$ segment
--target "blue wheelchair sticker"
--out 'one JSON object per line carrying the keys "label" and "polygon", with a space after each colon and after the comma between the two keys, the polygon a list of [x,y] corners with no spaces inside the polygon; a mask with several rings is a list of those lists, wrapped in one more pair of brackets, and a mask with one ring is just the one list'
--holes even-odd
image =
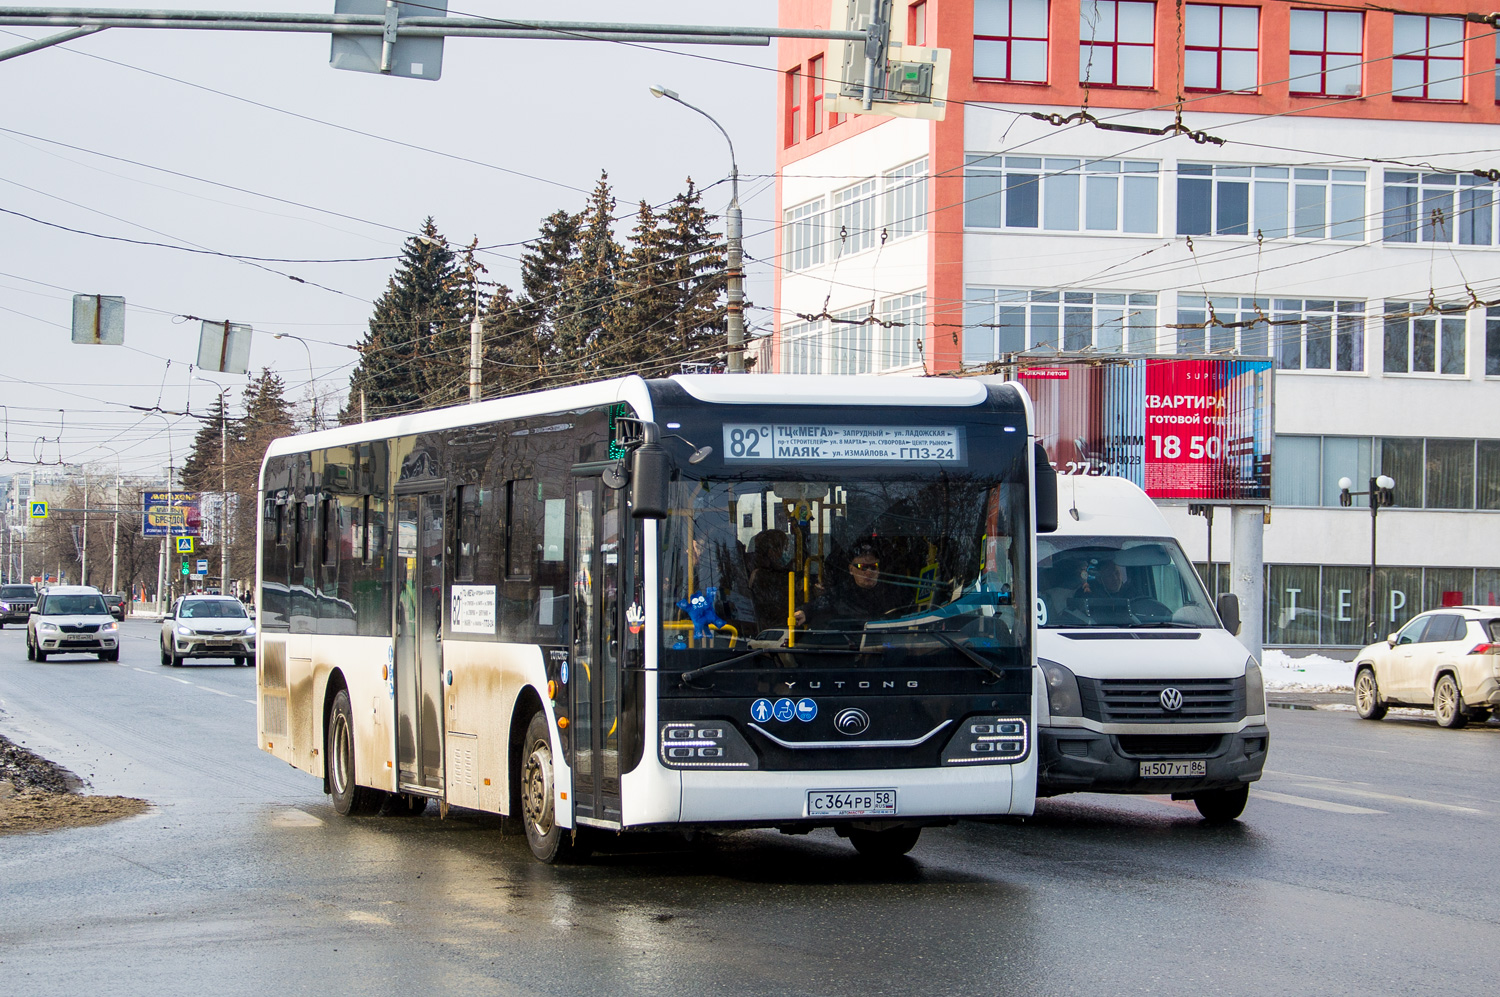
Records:
{"label": "blue wheelchair sticker", "polygon": [[771,701],[763,698],[755,701],[752,705],[750,711],[753,719],[758,722],[766,722],[772,717],[773,707]]}
{"label": "blue wheelchair sticker", "polygon": [[795,707],[797,719],[807,723],[816,717],[818,711],[817,706],[814,700],[809,698],[804,698],[797,701]]}
{"label": "blue wheelchair sticker", "polygon": [[792,700],[788,698],[783,698],[776,701],[773,711],[776,720],[783,722],[791,721],[796,711],[796,707]]}
{"label": "blue wheelchair sticker", "polygon": [[569,678],[569,668],[568,663],[566,660],[561,663],[560,670],[560,678],[561,684],[565,685],[568,684]]}

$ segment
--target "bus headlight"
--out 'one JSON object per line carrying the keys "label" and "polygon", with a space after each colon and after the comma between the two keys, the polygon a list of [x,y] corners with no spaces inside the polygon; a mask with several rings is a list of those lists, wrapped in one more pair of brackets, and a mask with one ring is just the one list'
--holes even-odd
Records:
{"label": "bus headlight", "polygon": [[1047,689],[1050,715],[1057,717],[1082,717],[1081,700],[1077,679],[1070,670],[1058,663],[1047,659],[1039,659],[1038,664],[1042,671]]}
{"label": "bus headlight", "polygon": [[1012,764],[1022,761],[1029,755],[1029,725],[1026,718],[978,715],[965,718],[944,749],[942,756],[942,765],[960,765],[981,763]]}
{"label": "bus headlight", "polygon": [[713,720],[692,722],[678,721],[663,721],[659,727],[659,759],[665,767],[673,769],[729,769],[748,770],[758,768],[758,758],[738,730],[728,721]]}
{"label": "bus headlight", "polygon": [[1265,715],[1267,708],[1263,676],[1262,671],[1256,660],[1252,657],[1247,659],[1245,680],[1246,700],[1246,716]]}

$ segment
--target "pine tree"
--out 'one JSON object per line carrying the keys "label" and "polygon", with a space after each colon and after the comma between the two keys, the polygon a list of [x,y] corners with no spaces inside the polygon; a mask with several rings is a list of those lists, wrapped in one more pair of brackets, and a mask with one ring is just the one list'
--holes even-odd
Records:
{"label": "pine tree", "polygon": [[638,206],[636,223],[630,235],[630,247],[620,271],[616,299],[611,309],[607,342],[602,352],[604,361],[619,374],[634,373],[646,377],[666,376],[680,369],[672,341],[675,327],[678,295],[674,270],[660,220],[649,203],[641,201]]}
{"label": "pine tree", "polygon": [[553,318],[553,334],[561,383],[575,383],[612,373],[609,361],[601,349],[608,337],[607,322],[614,303],[617,275],[622,251],[612,232],[615,201],[606,174],[602,174],[580,219],[576,255],[565,271]]}
{"label": "pine tree", "polygon": [[700,194],[689,177],[686,190],[676,197],[664,215],[664,246],[671,263],[676,292],[675,320],[671,338],[671,348],[679,362],[689,361],[706,362],[716,359],[723,350],[727,331],[726,309],[723,299],[727,286],[725,245],[722,236],[712,230],[717,217],[703,209]]}
{"label": "pine tree", "polygon": [[226,455],[222,444],[227,432],[227,413],[224,403],[224,395],[216,396],[209,413],[198,430],[189,453],[182,466],[181,479],[183,486],[190,490],[203,490],[218,491]]}
{"label": "pine tree", "polygon": [[551,377],[545,372],[550,346],[550,337],[541,323],[533,321],[525,298],[513,298],[510,288],[500,284],[488,302],[483,321],[484,348],[482,378],[486,395],[507,395],[536,390],[549,385]]}
{"label": "pine tree", "polygon": [[464,282],[454,255],[429,216],[418,235],[406,239],[397,269],[376,305],[360,348],[363,355],[352,376],[349,399],[341,416],[341,422],[357,421],[360,408],[360,391],[364,391],[367,406],[372,412],[382,414],[431,407],[433,398],[452,394],[450,386],[467,366],[467,348],[458,351],[454,338],[465,326]]}

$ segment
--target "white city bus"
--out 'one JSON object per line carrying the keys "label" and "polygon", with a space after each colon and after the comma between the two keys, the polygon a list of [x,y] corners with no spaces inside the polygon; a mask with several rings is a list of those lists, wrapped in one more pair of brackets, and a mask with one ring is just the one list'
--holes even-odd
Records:
{"label": "white city bus", "polygon": [[586,847],[595,830],[774,827],[793,834],[833,826],[865,854],[904,854],[924,827],[967,816],[1031,813],[1035,801],[1034,536],[1038,486],[1053,511],[1051,468],[1034,460],[1029,401],[1015,385],[944,379],[723,375],[613,380],[332,429],[273,442],[262,467],[259,568],[258,729],[263,749],[322,779],[340,813],[455,806],[521,817],[533,853],[546,862]]}

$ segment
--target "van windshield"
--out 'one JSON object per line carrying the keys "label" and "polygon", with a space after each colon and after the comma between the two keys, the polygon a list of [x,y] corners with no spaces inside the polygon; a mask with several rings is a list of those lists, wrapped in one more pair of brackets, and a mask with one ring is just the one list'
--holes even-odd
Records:
{"label": "van windshield", "polygon": [[1166,538],[1072,537],[1038,535],[1038,624],[1044,628],[1087,627],[1179,626],[1197,628],[1222,626],[1199,577],[1175,540]]}

